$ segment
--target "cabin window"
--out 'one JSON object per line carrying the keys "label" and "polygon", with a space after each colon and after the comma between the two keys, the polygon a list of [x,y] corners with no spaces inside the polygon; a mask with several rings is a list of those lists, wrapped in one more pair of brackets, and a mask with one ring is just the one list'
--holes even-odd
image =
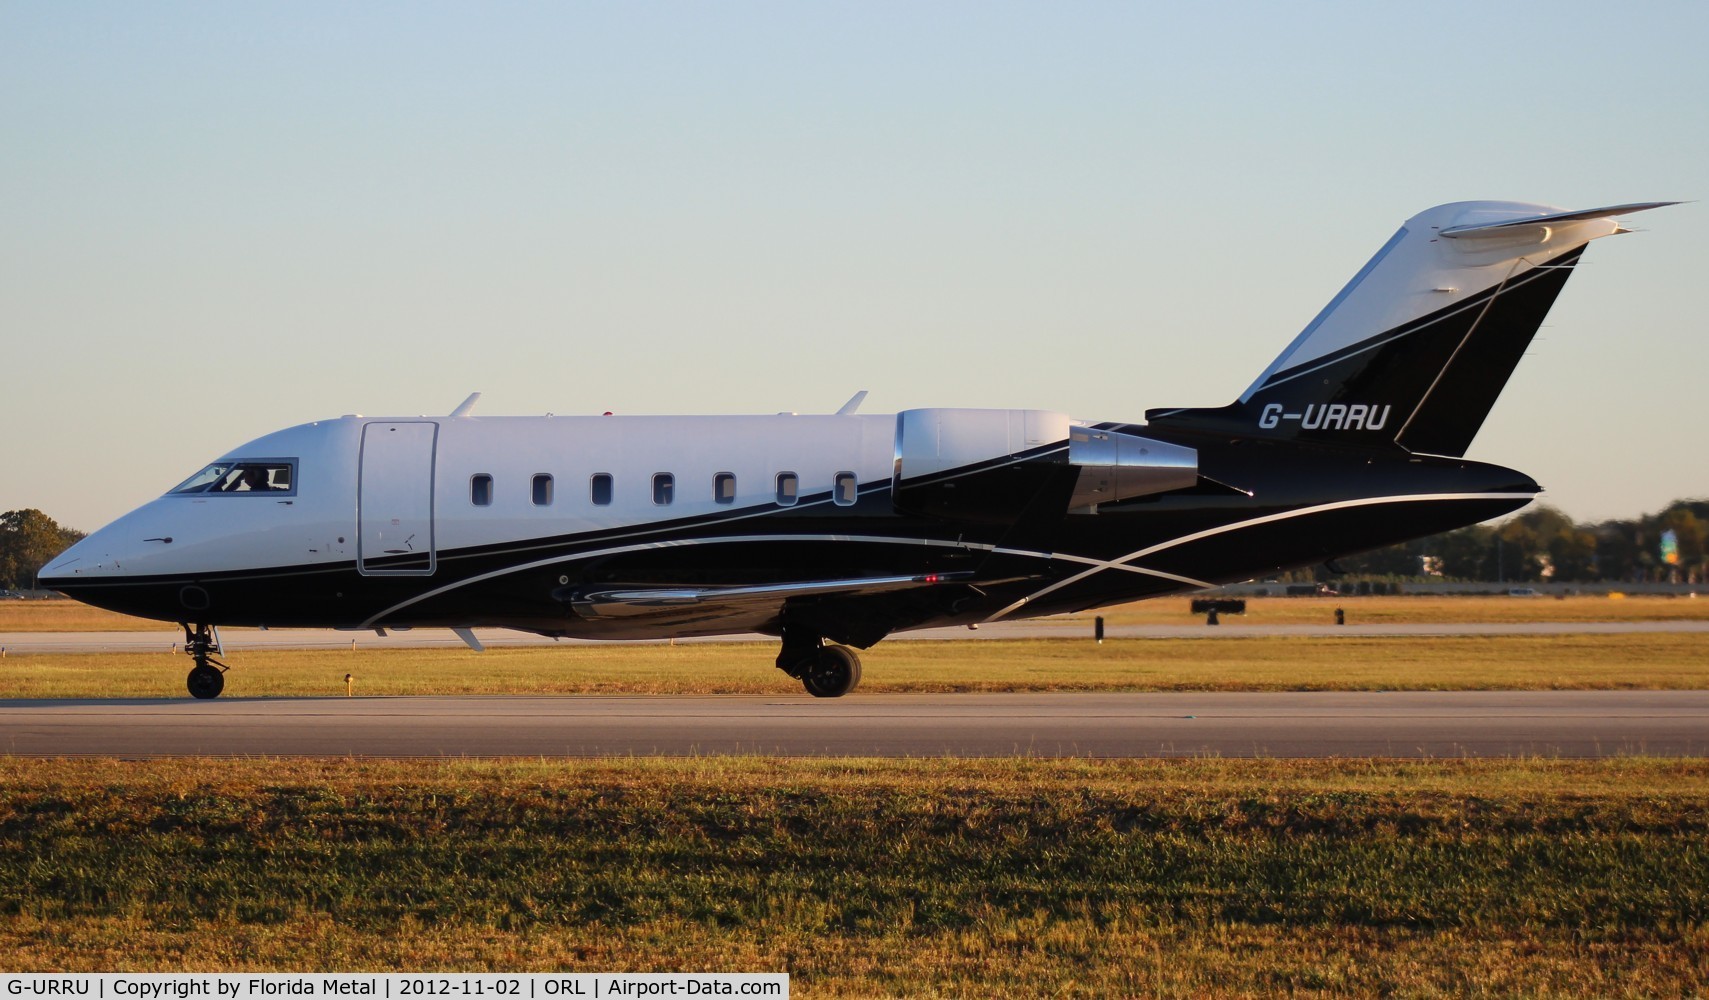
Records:
{"label": "cabin window", "polygon": [[554,479],[550,474],[535,474],[532,480],[532,503],[536,506],[549,506],[553,503]]}
{"label": "cabin window", "polygon": [[295,495],[294,459],[275,459],[271,460],[244,460],[217,462],[209,465],[170,491],[168,495],[199,494],[264,494],[276,497]]}
{"label": "cabin window", "polygon": [[656,473],[652,479],[652,496],[654,505],[668,505],[672,502],[674,490],[674,476],[669,473]]}
{"label": "cabin window", "polygon": [[736,496],[736,478],[733,473],[725,472],[715,474],[714,485],[714,499],[716,503],[725,505],[734,503]]}
{"label": "cabin window", "polygon": [[470,486],[471,503],[475,506],[487,506],[491,504],[493,492],[493,477],[489,474],[476,474],[471,477]]}
{"label": "cabin window", "polygon": [[857,478],[853,472],[838,472],[834,478],[833,500],[837,505],[846,506],[853,505],[856,501],[858,493]]}
{"label": "cabin window", "polygon": [[590,497],[593,504],[602,506],[611,504],[613,496],[613,476],[608,473],[598,473],[592,475],[590,479]]}
{"label": "cabin window", "polygon": [[782,472],[776,476],[776,503],[781,506],[792,506],[798,501],[798,476],[792,472]]}

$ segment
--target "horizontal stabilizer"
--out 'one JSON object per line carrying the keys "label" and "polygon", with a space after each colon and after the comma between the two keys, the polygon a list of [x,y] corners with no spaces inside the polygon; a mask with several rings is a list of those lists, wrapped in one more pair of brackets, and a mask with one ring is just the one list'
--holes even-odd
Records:
{"label": "horizontal stabilizer", "polygon": [[1533,226],[1551,226],[1565,223],[1620,216],[1647,210],[1680,204],[1671,202],[1633,203],[1579,211],[1550,213],[1538,216],[1524,216],[1503,221],[1483,222],[1453,226],[1440,230],[1440,235],[1450,238],[1462,238]]}

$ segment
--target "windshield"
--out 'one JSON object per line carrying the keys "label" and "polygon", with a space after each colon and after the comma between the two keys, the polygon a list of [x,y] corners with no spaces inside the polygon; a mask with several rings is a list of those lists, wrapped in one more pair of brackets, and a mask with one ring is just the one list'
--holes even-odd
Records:
{"label": "windshield", "polygon": [[274,495],[290,495],[295,493],[294,460],[240,460],[233,462],[218,462],[210,464],[170,491],[167,495],[235,493],[268,493]]}

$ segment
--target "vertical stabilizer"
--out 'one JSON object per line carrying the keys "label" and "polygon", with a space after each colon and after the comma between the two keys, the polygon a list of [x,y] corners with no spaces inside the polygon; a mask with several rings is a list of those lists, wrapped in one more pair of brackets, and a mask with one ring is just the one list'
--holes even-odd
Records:
{"label": "vertical stabilizer", "polygon": [[1592,239],[1623,232],[1615,216],[1674,203],[1644,203],[1570,212],[1539,205],[1505,202],[1464,202],[1439,206],[1414,216],[1397,232],[1232,405],[1214,409],[1152,410],[1147,421],[1167,426],[1463,456],[1587,245]]}

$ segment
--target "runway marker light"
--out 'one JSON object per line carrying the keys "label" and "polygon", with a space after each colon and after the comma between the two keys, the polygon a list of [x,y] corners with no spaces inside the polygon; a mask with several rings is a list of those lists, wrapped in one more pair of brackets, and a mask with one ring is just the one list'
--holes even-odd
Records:
{"label": "runway marker light", "polygon": [[353,674],[347,673],[344,678],[347,686],[347,697],[353,697]]}

